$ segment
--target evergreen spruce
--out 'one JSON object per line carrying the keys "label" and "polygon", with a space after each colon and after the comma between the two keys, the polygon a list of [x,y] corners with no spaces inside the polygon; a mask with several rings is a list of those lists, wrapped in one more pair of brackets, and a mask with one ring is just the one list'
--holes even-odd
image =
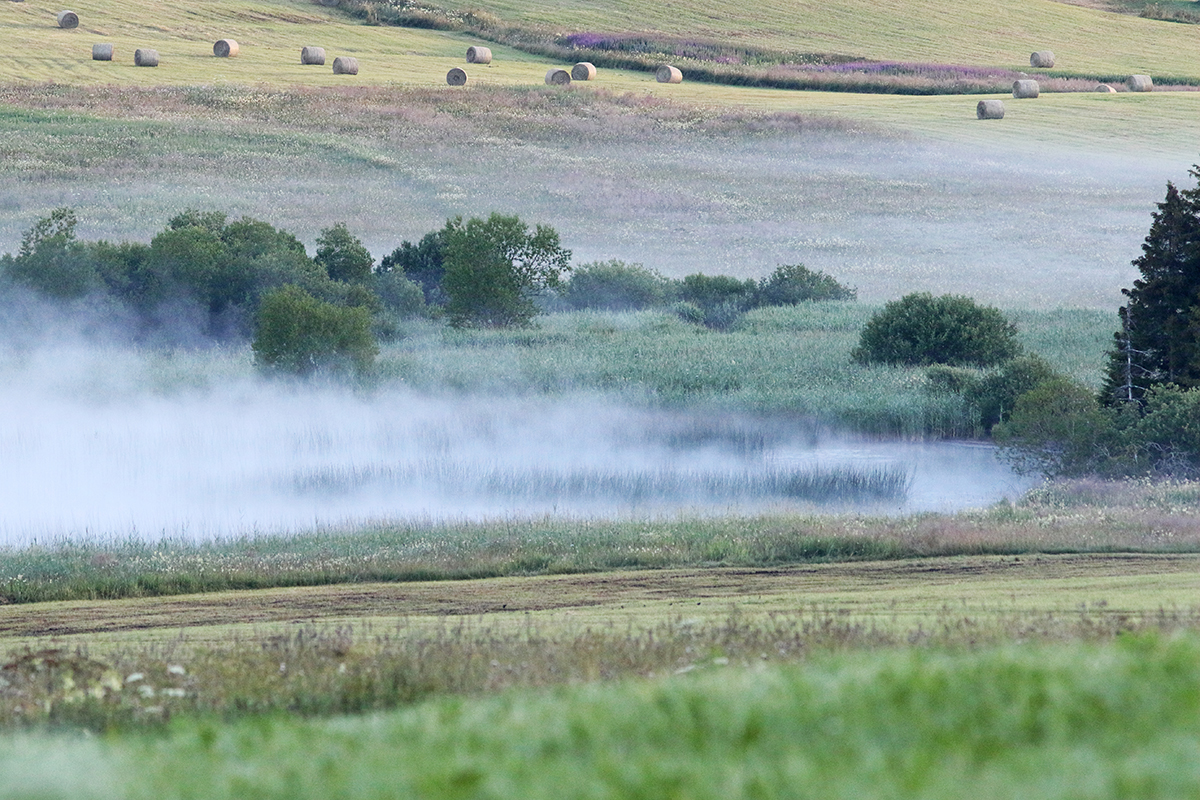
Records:
{"label": "evergreen spruce", "polygon": [[[1143,254],[1133,262],[1143,276],[1122,292],[1129,300],[1120,311],[1122,326],[1115,336],[1104,394],[1105,402],[1112,404],[1133,400],[1142,403],[1150,387],[1171,383],[1187,388],[1200,386],[1200,188],[1180,190],[1168,182],[1165,200],[1160,203],[1142,248]],[[1200,165],[1190,170],[1193,177],[1200,178]]]}

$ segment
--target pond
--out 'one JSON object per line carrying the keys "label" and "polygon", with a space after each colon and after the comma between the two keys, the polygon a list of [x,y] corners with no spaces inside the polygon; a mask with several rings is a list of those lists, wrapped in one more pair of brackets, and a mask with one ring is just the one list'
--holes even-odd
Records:
{"label": "pond", "polygon": [[0,430],[0,543],[17,544],[62,538],[167,537],[198,539],[255,532],[284,532],[398,519],[469,519],[545,515],[642,517],[805,510],[899,514],[978,507],[1020,495],[1032,482],[1014,474],[989,445],[968,443],[860,440],[831,432],[804,420],[644,409],[596,396],[536,397],[427,396],[400,390],[357,393],[333,386],[236,381],[226,387],[170,393],[7,390]]}

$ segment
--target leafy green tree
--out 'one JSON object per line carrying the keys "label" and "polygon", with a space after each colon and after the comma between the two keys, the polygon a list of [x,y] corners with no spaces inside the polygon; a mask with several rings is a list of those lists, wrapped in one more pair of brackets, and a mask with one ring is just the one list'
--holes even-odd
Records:
{"label": "leafy green tree", "polygon": [[868,320],[860,336],[859,344],[852,353],[852,358],[861,363],[883,363],[922,366],[933,364],[991,366],[1017,356],[1021,351],[1016,328],[997,308],[977,305],[970,297],[947,295],[935,297],[929,293],[916,293],[888,303]]}
{"label": "leafy green tree", "polygon": [[453,325],[499,327],[527,325],[538,310],[533,298],[541,291],[559,285],[562,275],[569,270],[570,251],[561,247],[557,232],[548,226],[538,225],[533,231],[517,217],[492,213],[486,220],[475,218],[464,221],[461,217],[450,220],[445,229],[443,288],[448,298],[447,310]]}
{"label": "leafy green tree", "polygon": [[76,240],[77,217],[71,208],[57,208],[48,216],[38,221],[24,234],[17,256],[5,260],[5,270],[11,279],[48,296],[61,299],[76,298],[101,288],[102,283],[84,245]]}
{"label": "leafy green tree", "polygon": [[[1169,182],[1165,198],[1158,206],[1139,258],[1133,262],[1141,274],[1131,288],[1122,289],[1129,302],[1120,310],[1121,328],[1115,335],[1115,344],[1109,355],[1109,365],[1104,397],[1108,404],[1143,399],[1151,386],[1172,383],[1184,387],[1200,387],[1200,187],[1181,191]],[[1200,178],[1200,165],[1189,171],[1193,177]]]}
{"label": "leafy green tree", "polygon": [[349,368],[360,374],[370,370],[379,351],[371,332],[372,315],[365,308],[340,306],[318,299],[299,287],[289,285],[273,290],[265,296],[257,315],[257,331],[252,346],[257,364],[263,368],[304,375],[320,370],[340,371]]}
{"label": "leafy green tree", "polygon": [[148,258],[138,278],[136,292],[144,309],[152,309],[166,302],[188,297],[210,313],[212,324],[232,316],[236,321],[232,324],[242,335],[249,334],[249,324],[265,293],[284,285],[296,285],[328,300],[340,300],[343,293],[308,256],[302,243],[295,237],[264,222],[247,217],[230,223],[222,213],[190,210],[171,219],[166,229],[152,238]]}
{"label": "leafy green tree", "polygon": [[374,264],[374,258],[360,240],[350,233],[345,223],[340,222],[329,228],[324,229],[317,240],[316,263],[324,268],[329,277],[334,280],[343,282],[365,284],[370,281]]}
{"label": "leafy green tree", "polygon": [[406,241],[381,260],[377,273],[385,275],[394,272],[398,272],[421,287],[427,304],[431,306],[444,306],[449,301],[441,284],[445,271],[443,254],[448,224],[446,228],[428,233],[416,244]]}

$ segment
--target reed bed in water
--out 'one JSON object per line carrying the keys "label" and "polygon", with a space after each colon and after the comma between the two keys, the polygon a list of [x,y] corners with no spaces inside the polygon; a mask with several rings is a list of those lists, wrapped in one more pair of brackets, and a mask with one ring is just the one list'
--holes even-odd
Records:
{"label": "reed bed in water", "polygon": [[779,465],[708,470],[659,467],[646,469],[564,468],[482,466],[455,461],[430,459],[419,463],[393,466],[381,465],[312,470],[292,477],[289,482],[294,490],[305,493],[313,491],[347,493],[372,489],[398,491],[418,489],[470,497],[496,497],[508,500],[602,500],[615,504],[663,506],[683,502],[718,503],[731,500],[776,498],[828,504],[896,500],[903,499],[911,479],[907,470],[899,467],[835,468],[790,467]]}
{"label": "reed bed in water", "polygon": [[0,603],[155,596],[235,589],[383,581],[404,581],[714,565],[746,567],[817,562],[875,560],[972,554],[1077,553],[1200,553],[1200,483],[1158,484],[1088,481],[1050,484],[1016,505],[1002,504],[982,511],[897,518],[791,514],[638,520],[542,518],[462,522],[407,522],[297,532],[290,535],[251,535],[207,541],[75,540],[0,550]]}

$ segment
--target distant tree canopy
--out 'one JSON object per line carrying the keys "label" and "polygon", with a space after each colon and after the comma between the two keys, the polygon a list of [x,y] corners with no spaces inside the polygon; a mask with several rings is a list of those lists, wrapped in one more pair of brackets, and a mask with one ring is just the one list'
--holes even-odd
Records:
{"label": "distant tree canopy", "polygon": [[[1200,187],[1181,191],[1168,182],[1165,199],[1158,206],[1139,258],[1133,262],[1141,274],[1131,288],[1122,289],[1129,302],[1119,312],[1120,324],[1110,356],[1104,396],[1105,403],[1142,402],[1152,387],[1171,384],[1186,388],[1200,387]],[[1193,177],[1200,178],[1200,165],[1189,171]]]}

